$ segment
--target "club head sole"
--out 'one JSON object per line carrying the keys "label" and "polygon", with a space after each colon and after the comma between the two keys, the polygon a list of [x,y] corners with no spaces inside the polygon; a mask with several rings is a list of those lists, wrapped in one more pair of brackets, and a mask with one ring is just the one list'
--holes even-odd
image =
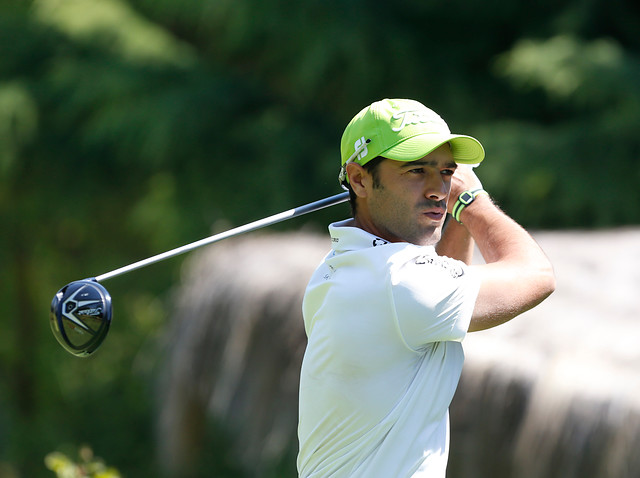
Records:
{"label": "club head sole", "polygon": [[69,283],[57,292],[51,303],[50,324],[53,334],[65,350],[77,357],[86,357],[95,352],[102,343],[109,330],[112,314],[112,306],[111,297],[107,290],[95,280],[87,279]]}

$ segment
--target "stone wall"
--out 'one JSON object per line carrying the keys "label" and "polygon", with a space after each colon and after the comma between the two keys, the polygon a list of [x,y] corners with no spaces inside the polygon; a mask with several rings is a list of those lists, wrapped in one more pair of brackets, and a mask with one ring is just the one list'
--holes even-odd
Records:
{"label": "stone wall", "polygon": [[[497,328],[469,335],[465,341],[466,361],[460,385],[451,407],[452,439],[448,478],[630,478],[640,476],[640,303],[640,229],[593,232],[542,232],[534,235],[553,262],[557,278],[557,291],[538,307]],[[305,341],[300,310],[303,290],[313,269],[328,249],[328,238],[305,234],[250,235],[224,242],[194,254],[185,265],[183,281],[176,292],[175,309],[168,339],[167,364],[160,397],[159,454],[166,467],[182,478],[208,452],[207,429],[215,422],[217,433],[226,434],[233,459],[244,464],[249,476],[266,476],[272,464],[295,454],[298,374]]]}

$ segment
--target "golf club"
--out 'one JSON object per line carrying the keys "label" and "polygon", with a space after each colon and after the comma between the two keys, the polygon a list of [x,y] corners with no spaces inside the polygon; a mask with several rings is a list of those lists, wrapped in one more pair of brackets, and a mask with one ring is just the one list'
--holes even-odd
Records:
{"label": "golf club", "polygon": [[94,277],[69,283],[57,292],[51,303],[50,324],[53,334],[65,350],[78,357],[86,357],[96,351],[106,337],[112,317],[112,303],[110,294],[99,282],[115,277],[152,264],[222,240],[271,225],[347,201],[349,197],[348,191],[255,221],[151,257]]}

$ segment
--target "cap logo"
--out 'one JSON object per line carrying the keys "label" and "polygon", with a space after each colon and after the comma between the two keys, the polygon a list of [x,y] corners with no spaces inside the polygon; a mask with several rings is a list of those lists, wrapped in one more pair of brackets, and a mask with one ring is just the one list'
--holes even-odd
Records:
{"label": "cap logo", "polygon": [[392,131],[397,132],[401,131],[405,127],[409,125],[413,125],[421,123],[426,123],[430,122],[439,123],[433,120],[433,115],[427,111],[423,110],[402,110],[404,111],[399,111],[392,115],[392,119],[401,120],[400,126],[393,128],[392,127]]}
{"label": "cap logo", "polygon": [[365,138],[364,136],[359,139],[355,141],[354,146],[356,151],[364,145],[364,147],[360,153],[358,154],[357,159],[362,159],[368,155],[368,149],[366,145],[367,143]]}

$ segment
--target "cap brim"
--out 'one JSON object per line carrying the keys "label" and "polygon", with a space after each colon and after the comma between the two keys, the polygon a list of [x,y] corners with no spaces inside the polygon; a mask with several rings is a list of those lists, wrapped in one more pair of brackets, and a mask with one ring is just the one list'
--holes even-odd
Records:
{"label": "cap brim", "polygon": [[391,159],[401,161],[413,161],[422,158],[447,142],[451,144],[452,152],[454,160],[458,163],[465,164],[477,164],[483,161],[485,155],[484,150],[479,141],[472,137],[463,135],[447,134],[424,133],[408,138],[385,151],[381,152],[380,156]]}

